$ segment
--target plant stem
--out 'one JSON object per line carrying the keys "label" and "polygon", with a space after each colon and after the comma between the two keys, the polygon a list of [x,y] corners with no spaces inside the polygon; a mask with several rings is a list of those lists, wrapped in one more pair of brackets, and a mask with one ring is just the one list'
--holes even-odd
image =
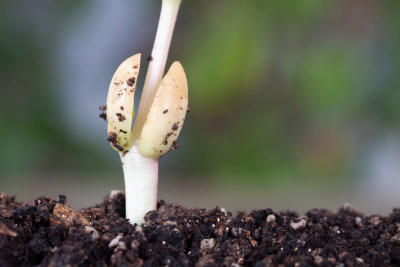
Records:
{"label": "plant stem", "polygon": [[182,0],[163,0],[162,3],[161,13],[155,40],[149,65],[142,93],[138,111],[132,132],[131,139],[132,143],[139,139],[143,127],[157,90],[162,79],[164,72],[169,49],[177,15],[181,1]]}
{"label": "plant stem", "polygon": [[144,157],[137,151],[137,142],[130,148],[129,152],[124,155],[120,153],[123,166],[125,184],[126,206],[126,218],[129,219],[132,224],[136,223],[139,225],[143,223],[145,214],[152,210],[156,210],[157,206],[158,169],[158,158],[150,158]]}

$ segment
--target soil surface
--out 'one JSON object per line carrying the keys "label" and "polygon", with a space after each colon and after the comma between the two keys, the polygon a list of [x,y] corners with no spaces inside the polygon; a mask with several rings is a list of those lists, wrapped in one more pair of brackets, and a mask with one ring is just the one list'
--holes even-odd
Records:
{"label": "soil surface", "polygon": [[100,205],[79,211],[75,211],[68,207],[65,195],[56,200],[43,197],[24,203],[16,202],[14,197],[6,194],[0,194],[0,266],[192,266],[400,266],[400,209],[395,209],[388,217],[374,216],[366,216],[356,211],[349,205],[345,205],[336,212],[324,210],[312,210],[301,216],[293,212],[275,212],[270,209],[239,213],[235,216],[221,208],[209,210],[201,209],[187,209],[177,204],[167,204],[161,200],[158,204],[158,210],[147,213],[144,225],[138,226],[131,225],[124,217],[124,193],[113,191]]}

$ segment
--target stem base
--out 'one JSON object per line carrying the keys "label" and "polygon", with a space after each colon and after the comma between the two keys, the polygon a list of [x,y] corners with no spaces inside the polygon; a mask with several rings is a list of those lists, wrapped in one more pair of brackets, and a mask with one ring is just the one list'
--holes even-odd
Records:
{"label": "stem base", "polygon": [[125,184],[126,206],[126,218],[129,219],[132,224],[137,223],[138,225],[143,223],[145,214],[152,210],[156,210],[157,206],[158,176],[158,158],[151,158],[143,157],[138,151],[136,142],[131,148],[129,152],[124,155],[120,153],[123,166]]}

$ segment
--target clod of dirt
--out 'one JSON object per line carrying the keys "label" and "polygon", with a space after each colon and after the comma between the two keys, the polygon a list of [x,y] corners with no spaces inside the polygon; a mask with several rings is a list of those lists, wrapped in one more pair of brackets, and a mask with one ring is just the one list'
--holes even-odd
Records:
{"label": "clod of dirt", "polygon": [[16,202],[14,197],[0,193],[0,266],[247,266],[400,266],[400,210],[396,209],[387,217],[375,215],[366,216],[346,206],[335,212],[314,209],[300,217],[294,212],[275,212],[270,209],[254,211],[250,213],[240,212],[235,216],[223,209],[217,207],[211,210],[199,209],[187,209],[177,204],[170,204],[160,201],[156,210],[147,213],[143,226],[132,225],[124,218],[125,202],[124,192],[112,191],[100,205],[75,212],[66,205],[66,196],[60,196],[58,200],[43,197],[24,203]]}
{"label": "clod of dirt", "polygon": [[0,222],[0,235],[5,235],[15,237],[18,235],[15,231],[10,230],[5,224]]}
{"label": "clod of dirt", "polygon": [[83,225],[89,225],[89,221],[81,214],[75,211],[69,207],[58,203],[54,205],[52,213],[50,216],[50,224],[57,225],[63,225],[67,227],[69,227],[74,224]]}

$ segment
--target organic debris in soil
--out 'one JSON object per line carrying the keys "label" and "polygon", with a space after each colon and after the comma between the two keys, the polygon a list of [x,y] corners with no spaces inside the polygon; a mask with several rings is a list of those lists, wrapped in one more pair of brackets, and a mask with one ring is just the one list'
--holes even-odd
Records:
{"label": "organic debris in soil", "polygon": [[158,210],[149,212],[146,216],[144,226],[132,226],[124,216],[124,194],[119,191],[112,191],[100,205],[79,211],[75,211],[67,206],[65,196],[60,196],[58,200],[42,197],[24,203],[16,202],[14,198],[6,194],[0,194],[0,266],[179,266],[384,266],[400,266],[400,209],[395,209],[388,217],[374,216],[365,216],[346,205],[337,212],[314,209],[302,216],[292,212],[275,212],[269,208],[248,213],[241,212],[235,216],[221,208],[209,210],[201,209],[187,209],[177,204],[167,204],[162,201],[158,203]]}

